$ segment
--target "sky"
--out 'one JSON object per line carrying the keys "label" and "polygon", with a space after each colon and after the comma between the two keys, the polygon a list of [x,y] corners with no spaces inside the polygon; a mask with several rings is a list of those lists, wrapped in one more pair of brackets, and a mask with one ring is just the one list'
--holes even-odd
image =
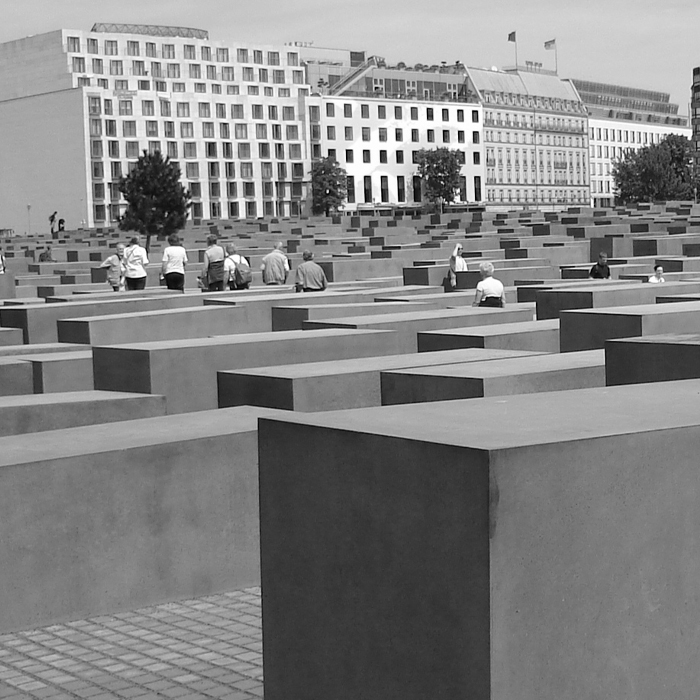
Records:
{"label": "sky", "polygon": [[105,0],[25,0],[14,2],[7,1],[0,26],[0,43],[61,28],[88,29],[96,22],[112,22],[185,26],[208,30],[212,39],[279,44],[294,41],[312,42],[317,46],[358,50],[386,58],[388,63],[425,64],[460,61],[470,67],[513,66],[515,44],[507,42],[508,33],[516,31],[519,62],[540,61],[544,68],[554,69],[554,51],[544,51],[543,42],[556,38],[559,75],[667,92],[682,114],[687,114],[693,67],[700,66],[700,43],[696,39],[700,18],[699,0],[590,0],[586,2],[566,0],[349,0],[120,0],[112,3]]}

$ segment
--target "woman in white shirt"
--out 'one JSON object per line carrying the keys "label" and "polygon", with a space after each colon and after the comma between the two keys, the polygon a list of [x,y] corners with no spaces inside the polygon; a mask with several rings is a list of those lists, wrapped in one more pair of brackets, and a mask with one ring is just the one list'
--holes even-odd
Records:
{"label": "woman in white shirt", "polygon": [[146,250],[139,245],[139,236],[133,236],[130,241],[130,245],[125,249],[123,261],[126,291],[140,290],[145,289],[147,273],[145,267],[149,262]]}
{"label": "woman in white shirt", "polygon": [[449,287],[449,291],[454,291],[457,286],[456,272],[467,271],[467,261],[462,256],[463,250],[463,246],[461,243],[457,243],[449,259],[449,270],[448,275]]}
{"label": "woman in white shirt", "polygon": [[163,254],[161,272],[165,280],[167,288],[173,290],[184,291],[185,273],[185,266],[188,260],[185,248],[181,244],[180,237],[176,234],[172,234],[167,238],[169,246],[164,249]]}
{"label": "woman in white shirt", "polygon": [[492,263],[484,261],[479,266],[482,279],[477,285],[473,306],[502,308],[506,305],[505,292],[503,284],[493,277],[494,267]]}

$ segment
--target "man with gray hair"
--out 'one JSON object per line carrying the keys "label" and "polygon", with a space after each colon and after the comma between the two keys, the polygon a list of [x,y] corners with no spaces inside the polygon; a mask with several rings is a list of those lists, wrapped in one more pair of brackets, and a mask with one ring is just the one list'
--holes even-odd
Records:
{"label": "man with gray hair", "polygon": [[479,268],[482,280],[477,284],[473,306],[501,308],[505,306],[505,290],[503,284],[498,280],[493,277],[494,267],[491,262],[485,261],[479,264]]}
{"label": "man with gray hair", "polygon": [[327,287],[327,280],[322,267],[313,261],[313,253],[307,250],[303,251],[303,258],[304,262],[297,267],[295,281],[295,286],[296,292],[317,292],[324,291]]}
{"label": "man with gray hair", "polygon": [[266,255],[262,260],[261,269],[263,273],[263,282],[267,285],[285,285],[287,274],[290,270],[288,258],[282,251],[283,243],[278,241],[275,244],[272,252]]}

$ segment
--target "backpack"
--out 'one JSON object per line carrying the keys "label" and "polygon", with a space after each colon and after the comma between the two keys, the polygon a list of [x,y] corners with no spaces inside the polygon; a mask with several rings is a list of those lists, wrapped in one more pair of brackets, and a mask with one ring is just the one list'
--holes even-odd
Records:
{"label": "backpack", "polygon": [[216,282],[220,282],[224,280],[224,260],[210,262],[207,271],[207,278],[209,284]]}
{"label": "backpack", "polygon": [[243,287],[249,285],[252,281],[252,272],[250,267],[244,260],[240,255],[240,262],[235,263],[234,278],[235,287]]}

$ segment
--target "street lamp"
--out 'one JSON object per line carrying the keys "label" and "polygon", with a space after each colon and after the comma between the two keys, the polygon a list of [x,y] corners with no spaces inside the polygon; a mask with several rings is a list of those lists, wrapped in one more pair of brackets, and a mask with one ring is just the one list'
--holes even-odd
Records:
{"label": "street lamp", "polygon": [[27,208],[28,226],[28,236],[32,235],[31,234],[31,213],[30,215],[31,209],[31,204],[26,204]]}

